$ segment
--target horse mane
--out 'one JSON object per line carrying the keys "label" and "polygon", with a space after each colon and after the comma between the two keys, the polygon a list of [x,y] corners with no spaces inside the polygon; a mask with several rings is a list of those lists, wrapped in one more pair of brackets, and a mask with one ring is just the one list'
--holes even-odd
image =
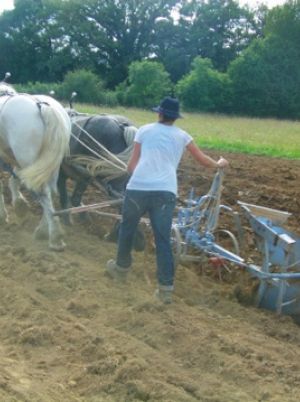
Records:
{"label": "horse mane", "polygon": [[124,131],[123,134],[127,147],[132,147],[133,150],[133,144],[135,136],[138,130],[136,126],[131,125],[129,126],[124,127]]}

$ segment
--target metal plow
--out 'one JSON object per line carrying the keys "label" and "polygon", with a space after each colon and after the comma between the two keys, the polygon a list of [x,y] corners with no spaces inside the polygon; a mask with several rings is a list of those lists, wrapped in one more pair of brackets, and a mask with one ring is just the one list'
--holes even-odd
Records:
{"label": "metal plow", "polygon": [[[208,194],[197,198],[192,190],[185,206],[180,208],[177,217],[173,225],[173,243],[175,262],[178,263],[188,261],[201,261],[201,254],[222,261],[227,261],[238,265],[260,281],[256,297],[256,306],[275,311],[279,314],[300,315],[300,238],[280,226],[292,215],[286,212],[246,203],[238,202],[241,212],[251,226],[258,250],[261,256],[261,263],[256,265],[247,261],[239,255],[239,242],[242,238],[242,227],[239,213],[226,206],[220,204],[222,189],[223,171],[219,170],[215,176]],[[219,214],[222,210],[231,214],[237,236],[230,231],[218,229]],[[230,242],[232,250],[229,250],[218,242],[219,234],[227,237]],[[200,255],[195,255],[195,251],[201,251]]]}
{"label": "metal plow", "polygon": [[253,275],[257,277],[260,281],[256,299],[256,304],[261,307],[273,310],[279,313],[291,315],[300,315],[300,238],[294,234],[285,229],[281,226],[288,218],[290,214],[286,212],[239,202],[242,211],[249,223],[253,231],[255,238],[257,247],[262,256],[262,262],[260,266],[256,266],[252,264],[246,265],[246,269]]}
{"label": "metal plow", "polygon": [[[282,227],[291,214],[286,212],[238,201],[240,211],[247,220],[252,229],[260,259],[259,265],[254,264],[241,257],[239,245],[243,239],[243,233],[240,213],[220,203],[222,193],[223,171],[219,170],[214,177],[210,190],[206,195],[197,197],[192,189],[184,206],[179,208],[177,218],[173,220],[172,231],[172,237],[173,251],[175,264],[191,261],[202,262],[204,256],[215,262],[217,267],[226,266],[225,261],[235,264],[248,272],[260,282],[256,296],[256,306],[275,311],[279,314],[284,314],[300,316],[300,238]],[[103,211],[104,208],[123,204],[123,199],[119,199],[90,205],[71,208],[55,212],[54,215],[60,215],[66,213],[76,214],[85,211],[121,220],[121,215]],[[221,211],[230,215],[234,226],[234,232],[218,228]],[[149,226],[149,218],[141,218],[145,224]]]}

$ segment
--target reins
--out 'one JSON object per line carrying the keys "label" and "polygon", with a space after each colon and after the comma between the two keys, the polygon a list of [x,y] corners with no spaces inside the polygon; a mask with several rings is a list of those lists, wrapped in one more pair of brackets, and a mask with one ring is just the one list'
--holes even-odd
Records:
{"label": "reins", "polygon": [[[88,150],[98,158],[103,160],[111,165],[117,169],[121,170],[122,172],[126,172],[127,170],[127,165],[114,154],[112,153],[104,146],[96,140],[82,127],[76,122],[72,122],[72,124],[73,124],[78,128],[91,140],[109,156],[109,158],[102,155],[90,147],[83,141],[79,138],[71,131],[71,136],[84,147]],[[114,163],[111,159],[115,160],[118,164]]]}

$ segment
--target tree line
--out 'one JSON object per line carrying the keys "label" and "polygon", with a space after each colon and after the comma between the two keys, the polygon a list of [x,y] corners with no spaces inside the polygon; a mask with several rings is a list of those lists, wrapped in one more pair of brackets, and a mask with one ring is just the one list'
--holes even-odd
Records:
{"label": "tree line", "polygon": [[289,0],[283,5],[270,10],[262,5],[253,10],[239,4],[236,0],[84,0],[15,0],[14,10],[4,12],[0,17],[0,75],[10,70],[14,81],[33,90],[38,86],[54,86],[63,98],[72,85],[83,101],[102,102],[146,107],[158,101],[161,96],[171,93],[178,96],[187,110],[227,113],[255,116],[271,116],[296,119],[300,117],[300,0]]}

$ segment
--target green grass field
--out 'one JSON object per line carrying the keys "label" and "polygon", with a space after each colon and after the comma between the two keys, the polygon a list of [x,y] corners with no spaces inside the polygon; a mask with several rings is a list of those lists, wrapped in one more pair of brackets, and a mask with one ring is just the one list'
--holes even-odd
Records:
{"label": "green grass field", "polygon": [[[198,145],[203,148],[208,148],[229,151],[295,159],[300,159],[300,122],[284,120],[231,117],[222,115],[218,115],[194,113],[183,113],[184,118],[177,120],[177,125],[192,135]],[[80,104],[74,105],[78,111],[94,114],[105,113],[111,113],[124,115],[134,121],[137,126],[155,121],[157,117],[155,113],[139,109],[119,107],[115,108],[102,107]]]}

